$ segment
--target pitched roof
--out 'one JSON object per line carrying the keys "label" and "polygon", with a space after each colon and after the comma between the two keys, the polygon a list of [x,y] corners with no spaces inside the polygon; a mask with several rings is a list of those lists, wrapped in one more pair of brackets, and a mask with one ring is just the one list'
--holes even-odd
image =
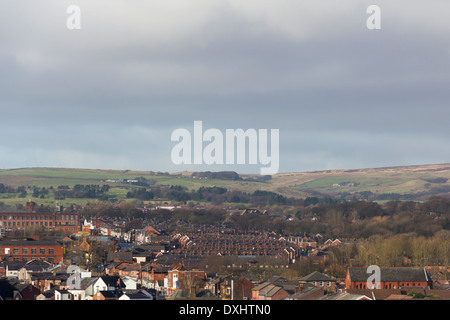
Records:
{"label": "pitched roof", "polygon": [[116,286],[120,283],[122,286],[123,284],[123,282],[120,276],[102,276],[100,277],[104,282],[104,283],[108,285],[109,286]]}
{"label": "pitched roof", "polygon": [[273,296],[281,290],[284,290],[280,287],[272,284],[270,284],[267,286],[259,292],[259,294],[260,296],[271,297]]}
{"label": "pitched roof", "polygon": [[88,277],[86,278],[81,279],[80,286],[80,290],[85,290],[91,285],[95,284],[95,282],[99,279],[94,277],[93,278]]}
{"label": "pitched roof", "polygon": [[259,296],[271,297],[281,290],[287,291],[282,288],[282,287],[269,282],[265,282],[253,288],[252,291],[259,291]]}
{"label": "pitched roof", "polygon": [[[390,268],[380,268],[381,273],[381,277],[380,281],[417,281],[432,281],[431,277],[425,268],[401,267],[394,267]],[[349,268],[348,271],[350,275],[350,279],[353,281],[366,281],[370,275],[370,273],[367,273],[367,268]]]}
{"label": "pitched roof", "polygon": [[333,279],[323,274],[316,271],[317,272],[313,272],[304,277],[299,280],[301,281],[305,281],[309,282],[316,281],[333,281]]}
{"label": "pitched roof", "polygon": [[374,300],[369,296],[358,294],[354,294],[347,292],[340,292],[333,294],[324,296],[319,299],[320,300]]}
{"label": "pitched roof", "polygon": [[47,245],[51,246],[60,245],[58,242],[54,241],[43,241],[25,240],[0,240],[0,245],[20,246],[38,246],[42,245],[43,246]]}
{"label": "pitched roof", "polygon": [[103,291],[101,290],[96,293],[96,294],[100,293],[105,299],[116,299],[117,297],[117,293],[113,291]]}
{"label": "pitched roof", "polygon": [[14,291],[17,289],[6,280],[0,280],[0,300],[12,299],[14,296]]}
{"label": "pitched roof", "polygon": [[[174,299],[190,299],[190,295],[191,293],[189,289],[177,289],[174,291],[167,297],[169,300]],[[196,293],[196,298],[199,299],[217,299],[217,296],[213,294],[210,290],[197,290]]]}
{"label": "pitched roof", "polygon": [[306,288],[304,292],[299,292],[292,295],[291,295],[285,299],[287,300],[316,300],[320,298],[324,295],[324,291],[323,287],[318,287],[314,286],[312,287]]}

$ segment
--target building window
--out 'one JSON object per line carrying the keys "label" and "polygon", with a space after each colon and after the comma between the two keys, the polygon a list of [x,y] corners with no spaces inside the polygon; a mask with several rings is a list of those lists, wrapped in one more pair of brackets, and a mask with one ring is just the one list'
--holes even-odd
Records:
{"label": "building window", "polygon": [[28,248],[22,248],[22,254],[28,254]]}
{"label": "building window", "polygon": [[48,251],[48,253],[53,255],[54,253],[54,249],[53,248],[49,248]]}
{"label": "building window", "polygon": [[40,248],[40,254],[45,254],[45,248]]}
{"label": "building window", "polygon": [[19,254],[19,249],[18,248],[14,248],[13,251],[14,254]]}
{"label": "building window", "polygon": [[37,253],[37,249],[36,248],[32,248],[31,250],[31,254],[36,254]]}

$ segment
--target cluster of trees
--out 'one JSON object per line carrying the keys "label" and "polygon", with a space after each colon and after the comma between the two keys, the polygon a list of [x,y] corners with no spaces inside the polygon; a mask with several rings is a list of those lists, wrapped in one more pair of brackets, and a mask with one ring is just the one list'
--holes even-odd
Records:
{"label": "cluster of trees", "polygon": [[[152,219],[170,224],[182,222],[196,226],[205,225],[220,225],[225,223],[238,230],[266,230],[286,234],[298,234],[302,233],[317,234],[325,234],[329,237],[344,238],[368,238],[374,235],[388,237],[400,234],[414,234],[418,236],[430,237],[443,230],[450,230],[450,199],[434,197],[424,202],[402,201],[391,201],[382,205],[374,202],[362,201],[349,201],[338,203],[322,203],[306,206],[293,206],[288,209],[284,206],[279,206],[280,213],[274,214],[269,210],[270,214],[258,215],[254,214],[244,215],[231,215],[226,210],[217,208],[207,209],[178,209],[173,211],[165,210],[154,210],[148,213],[144,213],[129,202],[124,202],[119,205],[114,205],[105,202],[100,205],[93,206],[85,210],[84,215]],[[207,192],[215,192],[220,195],[223,190],[217,188]]]}
{"label": "cluster of trees", "polygon": [[390,237],[399,234],[413,234],[424,237],[431,237],[443,230],[450,230],[450,199],[434,197],[422,203],[416,202],[410,202],[392,201],[382,205],[373,202],[361,201],[348,201],[344,203],[325,203],[307,207],[300,206],[289,209],[292,214],[278,215],[255,215],[232,215],[222,209],[178,209],[173,211],[165,210],[154,210],[148,213],[144,213],[136,208],[131,204],[116,206],[105,204],[100,209],[90,210],[89,214],[102,216],[153,219],[169,225],[183,223],[195,226],[210,225],[220,225],[225,223],[230,227],[240,230],[265,230],[285,234],[318,233],[337,238],[368,238],[375,235]]}
{"label": "cluster of trees", "polygon": [[138,189],[134,189],[130,191],[126,194],[126,198],[133,198],[144,201],[152,200],[154,197],[154,195],[152,191],[148,191],[148,190],[144,188],[140,188]]}
{"label": "cluster of trees", "polygon": [[133,219],[146,219],[149,217],[143,211],[138,209],[133,203],[129,202],[122,202],[118,205],[113,204],[108,202],[101,201],[97,201],[90,204],[80,211],[80,214],[85,217],[104,217],[126,219],[132,220]]}
{"label": "cluster of trees", "polygon": [[236,172],[232,171],[225,171],[213,172],[208,171],[204,172],[193,172],[192,177],[204,178],[209,179],[230,180],[242,180],[240,176]]}
{"label": "cluster of trees", "polygon": [[[362,191],[350,193],[351,192],[343,192],[338,194],[337,199],[344,200],[351,200],[362,199],[371,201],[386,200],[420,200],[427,197],[432,196],[430,195],[446,194],[450,192],[450,185],[434,185],[434,187],[432,183],[427,183],[423,186],[427,189],[421,192],[400,194],[401,193],[375,193],[371,191]],[[441,178],[429,179],[435,183],[442,183],[447,179]]]}
{"label": "cluster of trees", "polygon": [[20,198],[22,198],[26,197],[27,193],[27,191],[25,187],[24,186],[20,186],[16,188],[6,185],[5,185],[2,183],[0,183],[0,192],[1,194],[8,193],[12,194],[13,193],[18,193]]}
{"label": "cluster of trees", "polygon": [[331,247],[329,250],[330,263],[329,268],[334,272],[336,276],[344,276],[346,267],[350,264],[353,266],[361,266],[376,265],[382,267],[394,267],[415,266],[419,267],[430,266],[443,266],[442,271],[445,273],[450,261],[450,230],[441,230],[430,237],[418,236],[414,233],[400,234],[384,237],[380,235],[373,235],[363,242],[348,246]]}
{"label": "cluster of trees", "polygon": [[[288,198],[280,194],[268,191],[257,190],[253,192],[231,191],[224,187],[212,186],[214,187],[201,187],[197,190],[189,190],[185,187],[171,185],[173,186],[161,187],[154,187],[148,190],[144,188],[132,190],[127,194],[127,198],[134,198],[142,200],[142,196],[145,194],[148,196],[153,195],[153,197],[148,197],[147,201],[154,198],[165,199],[170,201],[183,202],[192,201],[205,202],[209,202],[216,205],[220,205],[224,203],[245,203],[254,206],[287,205],[303,205],[305,200],[293,198]],[[323,202],[318,200],[317,202]]]}
{"label": "cluster of trees", "polygon": [[10,186],[5,185],[2,183],[0,183],[0,193],[16,193],[18,192],[17,189]]}
{"label": "cluster of trees", "polygon": [[110,185],[105,185],[101,186],[97,185],[85,185],[77,184],[72,188],[64,185],[62,186],[58,186],[57,190],[54,190],[54,196],[56,199],[75,198],[84,198],[93,199],[108,200],[108,196],[107,194],[110,189]]}

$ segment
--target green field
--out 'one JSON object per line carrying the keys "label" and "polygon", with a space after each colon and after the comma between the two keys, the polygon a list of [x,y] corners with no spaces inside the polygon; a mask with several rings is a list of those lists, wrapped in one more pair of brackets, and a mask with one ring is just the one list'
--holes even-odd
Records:
{"label": "green field", "polygon": [[[6,169],[0,170],[0,183],[15,188],[23,186],[32,190],[33,186],[56,190],[58,186],[93,185],[101,186],[107,183],[110,187],[108,196],[118,202],[125,200],[128,189],[136,187],[129,184],[120,182],[106,182],[110,179],[135,179],[141,177],[145,178],[151,187],[158,186],[181,186],[191,190],[196,190],[201,187],[209,187],[218,186],[233,190],[251,193],[256,190],[265,190],[281,194],[287,197],[304,198],[318,193],[333,197],[340,193],[355,193],[365,191],[369,191],[375,194],[417,194],[423,192],[436,191],[436,193],[450,193],[444,189],[450,187],[450,165],[446,164],[434,165],[412,166],[385,168],[346,170],[333,170],[291,173],[282,173],[272,176],[272,179],[265,182],[248,181],[255,175],[240,175],[243,180],[194,179],[191,173],[187,172],[169,174],[145,171],[50,168],[32,168]],[[40,204],[52,206],[57,202],[51,190],[45,198],[33,198],[31,192],[20,198],[17,194],[0,193],[0,202],[8,206],[23,204],[30,199]],[[63,205],[78,204],[83,204],[94,201],[91,199],[70,199],[63,200]]]}

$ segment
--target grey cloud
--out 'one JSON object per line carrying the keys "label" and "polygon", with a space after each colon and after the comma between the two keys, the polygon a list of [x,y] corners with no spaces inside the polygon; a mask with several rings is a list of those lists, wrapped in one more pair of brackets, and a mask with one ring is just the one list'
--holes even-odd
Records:
{"label": "grey cloud", "polygon": [[[179,127],[191,128],[194,120],[202,120],[207,128],[280,128],[281,171],[299,171],[334,167],[362,167],[420,162],[448,162],[446,139],[450,132],[446,122],[450,115],[449,98],[450,44],[447,39],[450,25],[444,14],[449,5],[443,1],[432,1],[434,6],[417,1],[379,1],[382,11],[382,30],[370,31],[365,28],[366,8],[371,1],[325,1],[321,4],[292,1],[200,1],[183,1],[95,1],[78,1],[82,11],[82,30],[68,31],[65,27],[66,9],[70,2],[41,1],[30,4],[7,0],[3,8],[8,14],[0,22],[0,107],[3,125],[0,133],[13,137],[0,145],[7,153],[0,158],[0,167],[28,166],[25,149],[32,150],[33,166],[57,165],[84,166],[112,165],[145,168],[165,171],[181,169],[170,164],[170,132]],[[426,145],[426,149],[416,149],[417,144]],[[117,161],[104,161],[116,155]]]}

